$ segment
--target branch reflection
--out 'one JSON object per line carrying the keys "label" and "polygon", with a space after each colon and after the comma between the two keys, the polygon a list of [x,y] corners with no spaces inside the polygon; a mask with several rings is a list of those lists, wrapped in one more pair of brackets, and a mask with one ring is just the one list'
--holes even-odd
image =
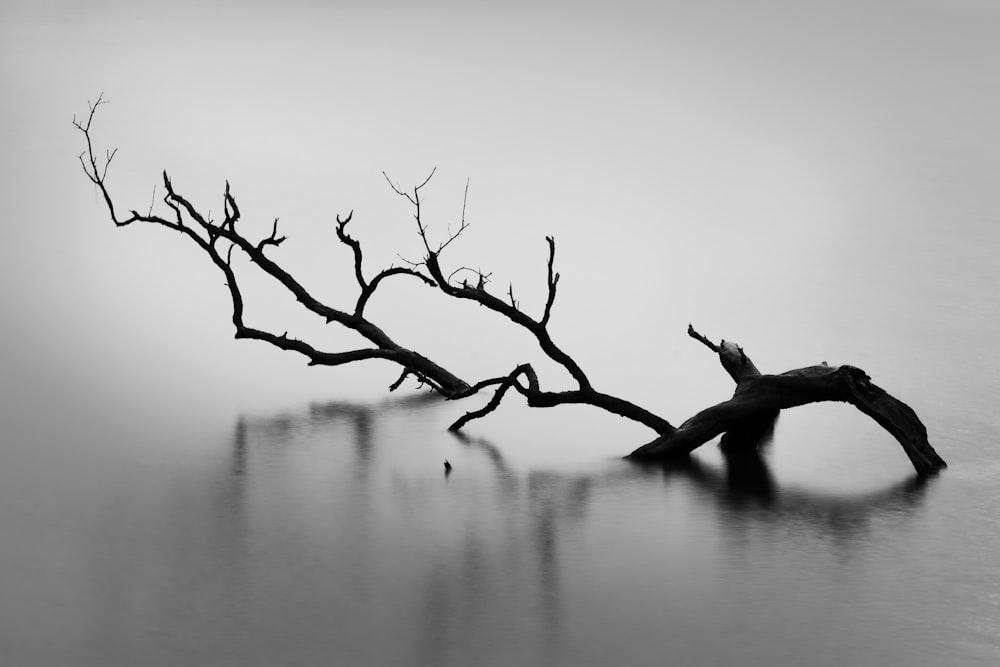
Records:
{"label": "branch reflection", "polygon": [[933,479],[914,475],[879,490],[852,494],[835,494],[809,489],[781,485],[776,481],[764,456],[757,452],[724,453],[724,468],[720,470],[691,457],[653,466],[642,466],[646,474],[659,473],[668,482],[684,480],[705,500],[717,507],[724,522],[731,527],[749,522],[772,524],[793,525],[818,535],[843,539],[857,538],[866,534],[872,521],[883,516],[901,517],[911,514],[919,508]]}
{"label": "branch reflection", "polygon": [[[412,636],[403,644],[418,652],[419,664],[452,664],[454,645],[482,646],[484,654],[503,656],[512,664],[560,657],[567,614],[566,589],[581,585],[569,558],[578,559],[582,535],[617,528],[609,522],[608,507],[622,516],[642,517],[641,511],[672,511],[657,489],[665,484],[682,492],[698,509],[702,532],[721,528],[726,539],[739,541],[762,530],[792,528],[808,539],[833,540],[857,551],[875,519],[910,515],[920,506],[928,486],[914,477],[872,493],[841,496],[781,485],[756,447],[727,446],[723,467],[714,467],[691,457],[665,465],[641,465],[621,460],[603,461],[585,471],[527,469],[508,462],[499,446],[485,439],[448,433],[442,430],[441,402],[421,395],[371,404],[331,402],[261,418],[240,418],[234,427],[230,471],[250,534],[269,542],[257,549],[312,554],[310,586],[299,593],[334,605],[337,621],[352,628]],[[299,605],[280,610],[291,622],[305,622]],[[642,549],[642,532],[635,543],[617,545],[621,550]],[[647,510],[616,506],[635,502],[636,492]],[[441,474],[444,459],[454,462],[452,475]],[[351,600],[342,610],[328,600]],[[516,645],[502,642],[505,635],[519,637]],[[902,522],[885,522],[897,530]]]}

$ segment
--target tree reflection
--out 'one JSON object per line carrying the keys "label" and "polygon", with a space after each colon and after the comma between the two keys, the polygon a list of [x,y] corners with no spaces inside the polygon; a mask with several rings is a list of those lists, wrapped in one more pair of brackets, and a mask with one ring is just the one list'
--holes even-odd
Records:
{"label": "tree reflection", "polygon": [[777,483],[763,454],[773,441],[778,416],[749,424],[743,429],[728,432],[720,440],[719,447],[724,463],[722,470],[708,465],[693,456],[680,457],[676,460],[643,466],[661,472],[667,481],[682,477],[703,498],[718,508],[724,525],[740,533],[748,521],[799,527],[822,537],[831,537],[838,540],[851,540],[867,534],[872,519],[882,516],[910,514],[920,505],[932,478],[915,475],[876,491],[851,494],[831,494],[811,489],[783,486]]}
{"label": "tree reflection", "polygon": [[767,521],[797,521],[819,532],[828,531],[843,534],[864,530],[871,518],[887,514],[897,515],[910,513],[920,505],[933,479],[914,475],[879,490],[848,495],[830,494],[808,489],[781,486],[776,483],[765,459],[761,454],[725,455],[724,470],[716,469],[692,457],[656,467],[666,480],[681,478],[687,481],[707,500],[715,504],[734,518],[741,516]]}
{"label": "tree reflection", "polygon": [[[315,550],[315,541],[329,549],[324,566],[339,577],[304,594],[321,596],[326,585],[327,603],[347,597],[362,607],[347,613],[342,622],[360,627],[385,623],[382,604],[400,607],[393,614],[395,633],[413,633],[408,645],[419,654],[419,664],[455,664],[454,645],[481,646],[484,654],[507,656],[511,663],[529,661],[558,662],[566,616],[567,558],[576,547],[575,537],[595,508],[619,502],[623,491],[643,493],[645,498],[663,498],[646,490],[663,484],[684,490],[699,506],[714,510],[697,518],[721,528],[726,541],[742,541],[759,529],[801,530],[804,534],[837,541],[854,550],[877,518],[911,515],[924,499],[929,483],[915,477],[875,492],[839,496],[780,484],[757,447],[726,447],[723,466],[711,466],[691,456],[668,464],[644,465],[621,460],[607,461],[589,471],[527,470],[510,464],[497,445],[485,439],[441,433],[435,425],[416,421],[434,412],[436,401],[420,396],[369,404],[330,402],[267,417],[238,419],[233,432],[231,476],[243,490],[238,497],[249,505],[256,483],[267,487],[261,503],[299,494],[302,501],[290,504],[291,512],[313,512],[309,521],[272,512],[260,521],[285,516],[279,524],[253,527],[257,535],[280,535],[283,550]],[[440,451],[457,463],[452,477],[442,474]],[[517,645],[497,643],[516,635]],[[250,508],[241,513],[254,523]],[[297,524],[304,533],[289,532]],[[767,437],[766,428],[753,437]]]}

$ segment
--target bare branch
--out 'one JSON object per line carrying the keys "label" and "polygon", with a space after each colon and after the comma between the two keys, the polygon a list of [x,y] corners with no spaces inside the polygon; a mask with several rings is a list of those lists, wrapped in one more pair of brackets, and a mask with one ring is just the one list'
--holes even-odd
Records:
{"label": "bare branch", "polygon": [[530,366],[525,364],[517,367],[507,376],[485,380],[475,385],[463,394],[471,395],[491,386],[498,386],[492,398],[484,407],[467,413],[453,423],[448,430],[456,433],[469,422],[482,417],[494,411],[500,404],[508,389],[513,386],[518,388],[522,393],[528,390],[517,383],[517,378],[530,370]]}
{"label": "bare branch", "polygon": [[394,184],[388,176],[384,170],[382,173],[390,187],[392,188],[395,193],[408,199],[411,203],[415,205],[416,203],[412,197],[406,192],[402,190]]}
{"label": "bare branch", "polygon": [[739,383],[746,379],[762,375],[753,362],[737,344],[723,340],[717,345],[697,331],[689,324],[688,335],[701,343],[718,354],[720,363],[735,382]]}
{"label": "bare branch", "polygon": [[454,233],[449,235],[447,240],[439,244],[436,253],[439,254],[449,245],[459,237],[464,230],[468,228],[469,225],[463,220],[458,230]]}
{"label": "bare branch", "polygon": [[463,199],[462,214],[459,228],[454,234],[450,233],[450,224],[449,227],[449,238],[438,246],[437,253],[439,256],[443,250],[461,235],[464,230],[469,226],[466,220],[466,209],[469,185],[469,181],[467,178]]}
{"label": "bare branch", "polygon": [[[182,233],[203,251],[224,275],[233,303],[233,323],[236,329],[236,337],[261,340],[281,349],[306,355],[311,365],[339,365],[367,359],[386,359],[407,368],[424,383],[445,395],[465,390],[469,385],[442,367],[419,354],[398,345],[377,326],[362,317],[335,309],[317,300],[283,268],[265,255],[263,251],[267,245],[279,245],[286,237],[278,237],[276,217],[270,236],[255,245],[234,229],[241,213],[227,183],[224,194],[225,220],[218,226],[200,213],[190,201],[176,191],[168,174],[163,171],[164,204],[174,212],[173,221],[150,214],[143,216],[132,210],[132,217],[122,220],[117,217],[113,201],[105,185],[106,170],[99,169],[94,153],[90,130],[96,109],[104,100],[99,99],[98,103],[92,104],[86,122],[74,118],[73,124],[85,137],[86,149],[79,158],[85,174],[101,191],[113,222],[119,226],[138,221],[159,224]],[[234,247],[244,252],[255,266],[284,286],[305,308],[331,322],[336,322],[355,331],[372,343],[375,347],[343,352],[324,352],[305,342],[288,336],[287,332],[278,336],[264,330],[247,326],[243,321],[243,299],[233,267],[232,256]],[[368,287],[369,293],[379,281],[394,275],[413,275],[432,285],[432,280],[414,270],[402,268],[390,268],[377,276]],[[230,243],[223,256],[215,246],[220,237]],[[196,224],[185,224],[185,217]]]}
{"label": "bare branch", "polygon": [[[100,163],[95,155],[91,130],[97,108],[106,102],[100,95],[84,119],[73,118],[73,126],[84,135],[86,148],[77,158],[86,177],[101,193],[112,221],[119,227],[137,222],[156,224],[181,233],[205,254],[224,276],[230,294],[235,338],[261,340],[279,349],[304,355],[310,365],[335,366],[374,358],[392,362],[403,368],[399,377],[389,388],[395,391],[410,375],[449,399],[463,399],[492,387],[493,395],[483,408],[466,413],[450,427],[456,431],[471,421],[495,411],[511,388],[526,398],[530,407],[549,407],[571,404],[591,405],[645,425],[660,434],[657,439],[632,453],[634,458],[661,457],[686,453],[718,434],[745,435],[784,408],[824,400],[848,401],[877,421],[900,441],[919,474],[929,474],[946,465],[927,443],[926,430],[912,410],[871,383],[864,371],[848,366],[833,368],[823,365],[772,376],[762,375],[739,346],[723,340],[717,345],[689,325],[687,334],[713,351],[738,385],[733,398],[699,413],[678,427],[626,400],[597,391],[576,361],[554,343],[547,329],[561,276],[554,270],[555,240],[548,235],[547,294],[542,315],[537,321],[521,311],[510,282],[506,295],[494,296],[485,289],[493,274],[463,266],[445,276],[440,264],[440,254],[468,228],[466,217],[469,181],[465,185],[460,226],[442,242],[432,245],[422,207],[422,191],[436,174],[436,168],[410,192],[400,189],[382,172],[393,191],[414,206],[414,219],[427,256],[419,263],[401,258],[409,267],[389,266],[368,280],[364,276],[362,245],[345,230],[353,214],[336,218],[338,239],[352,249],[354,278],[361,290],[352,313],[321,303],[282,266],[264,254],[267,246],[279,246],[287,237],[278,235],[278,217],[274,221],[270,235],[254,244],[235,229],[241,213],[227,181],[223,195],[224,220],[218,226],[175,189],[167,173],[163,171],[164,203],[173,213],[173,220],[152,214],[156,187],[146,216],[131,208],[129,218],[119,218],[105,180],[118,149],[106,150]],[[397,275],[409,276],[436,287],[450,297],[472,301],[495,312],[534,335],[542,351],[570,374],[578,388],[566,391],[543,391],[534,368],[522,363],[509,374],[480,381],[472,386],[417,352],[402,347],[365,316],[365,307],[382,281]],[[244,300],[233,264],[234,248],[246,255],[251,265],[282,285],[306,310],[362,335],[372,346],[340,352],[327,352],[284,332],[279,335],[244,323]],[[452,279],[463,270],[474,273],[477,284],[452,284]],[[222,238],[228,243],[224,254],[217,243]]]}
{"label": "bare branch", "polygon": [[224,200],[224,220],[222,224],[223,227],[228,227],[231,231],[235,231],[235,225],[240,217],[240,211],[235,199],[231,194],[229,181],[227,179],[225,183]]}
{"label": "bare branch", "polygon": [[398,275],[407,275],[415,277],[419,279],[426,284],[432,287],[436,286],[433,280],[416,270],[404,267],[392,267],[382,271],[373,278],[362,290],[355,307],[355,317],[362,317],[365,307],[380,283],[387,278]]}
{"label": "bare branch", "polygon": [[[428,255],[432,254],[427,234],[427,227],[422,219],[421,212],[421,207],[420,190],[428,184],[436,172],[436,167],[434,167],[425,179],[418,185],[414,187],[412,196],[395,185],[383,170],[383,175],[395,193],[406,198],[415,208],[414,218],[417,224],[419,234]],[[464,228],[464,225],[460,230],[453,235],[439,248],[439,252],[442,247],[453,241]]]}
{"label": "bare branch", "polygon": [[547,265],[547,298],[542,317],[540,321],[541,326],[545,327],[550,319],[551,311],[555,298],[557,285],[560,277],[558,273],[554,273],[555,242],[553,236],[545,236],[549,247],[549,253]]}
{"label": "bare branch", "polygon": [[694,329],[690,323],[687,331],[689,336],[702,343],[714,352],[718,353],[720,349],[718,345],[715,344]]}
{"label": "bare branch", "polygon": [[[526,396],[530,405],[544,407],[573,403],[592,404],[647,424],[659,432],[671,427],[666,422],[629,403],[594,391],[578,366],[551,342],[545,327],[520,311],[511,286],[508,291],[511,305],[488,293],[485,288],[492,274],[467,268],[477,276],[477,285],[459,287],[448,285],[437,262],[438,253],[456,238],[468,225],[465,218],[468,182],[460,228],[432,252],[421,210],[421,190],[432,180],[434,170],[409,195],[390,183],[394,191],[406,197],[414,207],[418,230],[428,254],[424,263],[408,262],[410,267],[391,267],[380,272],[370,281],[365,280],[361,267],[361,246],[345,230],[348,219],[337,218],[341,241],[355,249],[355,278],[362,290],[352,315],[331,307],[317,300],[283,268],[263,253],[267,245],[279,245],[286,238],[278,236],[276,218],[269,236],[255,245],[235,230],[241,212],[227,182],[223,196],[224,220],[217,226],[175,189],[167,172],[163,173],[164,203],[173,212],[174,220],[132,211],[132,217],[122,221],[115,214],[115,208],[105,184],[107,159],[103,169],[98,167],[89,133],[96,105],[91,105],[91,112],[86,122],[74,120],[74,124],[85,136],[88,148],[79,158],[85,174],[102,192],[112,219],[118,225],[139,221],[159,224],[182,233],[206,253],[225,276],[233,303],[233,320],[237,337],[261,340],[281,349],[304,354],[312,365],[336,365],[374,358],[394,361],[421,382],[450,398],[471,395],[468,384],[426,358],[395,343],[380,329],[364,317],[364,307],[381,281],[397,275],[407,275],[440,288],[450,295],[474,300],[502,314],[533,332],[548,355],[566,367],[582,387],[578,392],[542,392],[537,377],[530,367],[521,368],[519,377],[526,378],[527,386],[513,380],[505,384]],[[284,286],[308,310],[358,332],[376,347],[342,352],[326,352],[284,333],[279,336],[262,329],[247,326],[243,321],[243,299],[233,267],[234,248],[244,252],[255,266]],[[222,255],[216,245],[220,238],[230,243]],[[488,381],[476,387],[493,386],[497,385]],[[417,270],[425,265],[430,275]],[[500,401],[506,389],[493,398]]]}
{"label": "bare branch", "polygon": [[417,278],[425,284],[433,287],[436,286],[433,280],[418,271],[403,267],[391,267],[382,271],[373,278],[369,285],[371,291],[373,291],[379,282],[389,277],[400,275],[409,275]]}
{"label": "bare branch", "polygon": [[[485,288],[490,275],[479,269],[460,267],[445,277],[439,264],[439,252],[431,251],[426,226],[421,215],[419,189],[426,181],[414,190],[414,197],[407,197],[414,206],[418,233],[428,253],[424,263],[440,290],[455,298],[472,300],[501,315],[532,333],[545,354],[565,368],[578,384],[579,390],[566,392],[541,392],[532,369],[532,381],[527,388],[511,379],[495,378],[485,381],[487,386],[502,384],[489,405],[495,407],[509,388],[514,387],[527,398],[530,406],[545,407],[573,403],[589,404],[642,423],[661,434],[671,432],[675,429],[669,422],[629,402],[594,390],[589,380],[575,360],[559,348],[552,340],[546,326],[554,300],[559,277],[553,268],[555,247],[553,238],[549,236],[548,291],[545,313],[542,320],[536,321],[521,311],[513,298],[512,285],[508,291],[509,303],[488,293]],[[460,271],[472,271],[479,280],[474,287],[464,280],[461,286],[451,284],[451,279]],[[470,420],[489,413],[494,408],[489,406],[462,420],[455,428],[459,428]],[[465,391],[451,398],[471,395]],[[398,187],[392,186],[397,195],[403,193]],[[481,387],[483,382],[474,386]]]}
{"label": "bare branch", "polygon": [[[549,392],[541,390],[536,372],[530,364],[521,364],[506,376],[480,381],[465,391],[454,395],[448,398],[457,399],[469,397],[488,387],[499,386],[491,401],[482,409],[469,413],[452,425],[449,430],[457,431],[470,421],[486,415],[493,411],[499,404],[508,389],[513,388],[526,398],[529,406],[539,408],[573,404],[590,405],[638,422],[663,435],[671,433],[676,429],[667,421],[627,401],[589,389],[583,390],[556,392]],[[527,387],[516,381],[522,375],[527,382]]]}
{"label": "bare branch", "polygon": [[482,408],[478,410],[468,412],[453,423],[447,430],[457,432],[469,422],[487,415],[494,411],[500,404],[508,389],[512,386],[517,385],[516,379],[511,378],[501,383],[498,387],[490,401]]}
{"label": "bare branch", "polygon": [[480,285],[473,287],[451,285],[443,274],[439,265],[437,255],[432,253],[427,257],[427,266],[431,276],[437,283],[439,288],[451,297],[474,301],[503,316],[532,333],[545,353],[555,361],[564,367],[577,382],[581,389],[591,389],[590,381],[576,362],[553,342],[545,326],[503,300],[490,294],[484,289],[486,276],[478,272],[483,278]]}
{"label": "bare branch", "polygon": [[[489,283],[492,273],[485,273],[480,269],[475,269],[463,266],[456,269],[450,273],[447,279],[449,283],[454,275],[461,272],[466,271],[476,274],[476,285],[475,289],[481,290],[485,288],[485,285]],[[463,280],[463,286],[468,286],[468,282]]]}
{"label": "bare branch", "polygon": [[260,241],[256,247],[258,252],[262,252],[264,247],[268,245],[278,246],[287,239],[285,236],[279,237],[276,236],[278,223],[279,218],[275,218],[270,236]]}
{"label": "bare branch", "polygon": [[117,153],[117,147],[109,152],[106,151],[106,157],[104,166],[102,172],[101,180],[103,181],[106,177],[107,171],[113,159]]}
{"label": "bare branch", "polygon": [[428,277],[416,270],[403,267],[391,267],[380,272],[369,282],[365,278],[362,271],[363,255],[361,244],[346,232],[346,225],[352,220],[353,210],[342,220],[338,214],[336,218],[336,233],[340,241],[351,248],[354,259],[354,268],[355,278],[361,289],[354,311],[354,316],[358,318],[362,317],[366,305],[374,293],[379,284],[385,279],[396,275],[409,275],[417,278],[431,286],[435,286],[434,282]]}
{"label": "bare branch", "polygon": [[466,210],[470,180],[467,178],[466,186],[465,187],[463,197],[463,201],[461,221],[461,227],[464,227],[466,224]]}
{"label": "bare branch", "polygon": [[399,388],[405,380],[411,373],[410,368],[404,368],[401,374],[396,381],[393,382],[388,388],[389,391],[392,392]]}
{"label": "bare branch", "polygon": [[408,259],[397,253],[397,258],[401,261],[407,264],[414,269],[416,269],[422,266],[427,266],[425,261],[416,262]]}
{"label": "bare branch", "polygon": [[685,456],[699,446],[721,434],[781,410],[815,402],[832,401],[849,402],[871,417],[893,435],[902,446],[919,475],[934,474],[946,465],[929,444],[925,427],[909,407],[872,383],[865,371],[849,365],[834,367],[819,365],[794,370],[778,375],[759,375],[740,382],[733,397],[729,400],[703,410],[684,422],[676,431],[661,436],[631,453],[629,458],[642,459]]}
{"label": "bare branch", "polygon": [[436,171],[436,166],[430,172],[423,182],[416,186],[415,186],[414,190],[415,196],[417,195],[422,188],[428,184],[434,175]]}
{"label": "bare branch", "polygon": [[354,259],[354,271],[356,280],[363,292],[368,289],[368,284],[363,275],[362,268],[362,263],[363,257],[360,243],[349,235],[345,230],[346,226],[352,219],[353,215],[353,210],[342,220],[338,214],[336,217],[336,233],[340,241],[351,248]]}
{"label": "bare branch", "polygon": [[99,106],[108,103],[103,98],[103,92],[93,104],[88,103],[89,111],[86,122],[77,121],[75,115],[71,123],[85,136],[86,149],[77,157],[86,176],[100,190],[111,218],[116,226],[125,226],[138,219],[138,215],[134,212],[130,218],[123,220],[118,220],[112,199],[104,183],[110,163],[117,151],[106,152],[106,160],[103,168],[98,167],[92,144],[91,128],[95,114]]}

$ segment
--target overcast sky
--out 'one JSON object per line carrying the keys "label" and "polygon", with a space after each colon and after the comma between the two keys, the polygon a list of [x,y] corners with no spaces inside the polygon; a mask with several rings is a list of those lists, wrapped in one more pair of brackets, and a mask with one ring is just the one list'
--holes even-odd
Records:
{"label": "overcast sky", "polygon": [[[218,213],[224,181],[229,178],[246,219],[266,226],[277,215],[291,240],[274,255],[300,264],[318,291],[335,298],[350,293],[349,255],[336,245],[330,225],[335,214],[355,210],[355,234],[369,247],[372,267],[419,251],[408,208],[387,189],[382,170],[404,187],[439,169],[426,193],[433,234],[457,222],[467,179],[471,228],[450,261],[493,271],[499,292],[511,281],[526,308],[541,308],[546,233],[557,236],[562,283],[552,327],[611,390],[621,369],[699,377],[683,328],[692,320],[713,337],[738,338],[779,366],[805,365],[826,356],[876,359],[920,319],[921,299],[953,300],[951,289],[984,304],[983,321],[995,327],[998,232],[1000,6],[993,2],[671,2],[507,3],[478,8],[468,3],[7,2],[0,5],[0,141],[5,227],[2,254],[5,361],[21,380],[6,385],[7,393],[50,392],[54,383],[79,393],[97,381],[133,393],[137,376],[156,378],[166,395],[212,396],[229,385],[288,384],[267,395],[314,395],[322,384],[371,377],[372,370],[325,376],[256,343],[232,341],[224,287],[195,251],[159,229],[115,230],[74,159],[83,146],[69,121],[101,93],[110,101],[94,122],[99,145],[119,148],[108,184],[124,208],[147,209],[162,168],[198,206]],[[391,289],[377,310],[402,342],[448,355],[473,375],[491,367],[481,349],[489,330],[474,314],[427,319],[426,292]],[[263,291],[249,311],[256,325],[282,312],[277,296]],[[967,277],[943,289],[940,276],[958,264]],[[371,387],[377,391],[394,378],[393,370],[379,368]],[[881,320],[880,302],[909,304]]]}

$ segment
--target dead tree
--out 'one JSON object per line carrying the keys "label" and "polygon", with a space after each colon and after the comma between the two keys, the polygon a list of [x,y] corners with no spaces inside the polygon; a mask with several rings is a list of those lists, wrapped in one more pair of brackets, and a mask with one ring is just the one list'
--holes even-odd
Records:
{"label": "dead tree", "polygon": [[762,375],[740,346],[724,341],[716,345],[689,326],[688,334],[716,352],[722,365],[737,384],[733,398],[702,410],[672,431],[633,451],[629,456],[635,459],[661,458],[684,455],[719,435],[726,434],[721,444],[731,449],[755,448],[760,436],[773,422],[780,410],[816,402],[833,401],[850,403],[874,420],[897,439],[919,474],[932,474],[946,465],[929,444],[925,427],[911,408],[871,382],[869,376],[859,368],[848,365],[830,367],[826,363],[792,370],[776,375]]}
{"label": "dead tree", "polygon": [[[425,254],[420,261],[381,269],[373,275],[365,271],[362,245],[346,231],[353,213],[335,219],[337,238],[353,253],[353,273],[360,292],[352,308],[344,309],[321,302],[268,252],[287,240],[279,232],[276,218],[268,236],[255,242],[240,230],[241,212],[227,182],[223,194],[223,219],[216,223],[176,190],[166,171],[163,176],[165,214],[119,212],[106,184],[108,168],[117,151],[106,152],[104,160],[96,159],[91,130],[96,111],[105,101],[100,97],[83,120],[72,120],[87,144],[79,157],[84,173],[101,194],[113,223],[120,226],[146,222],[180,233],[204,253],[225,278],[232,304],[232,318],[236,339],[253,339],[305,356],[310,365],[337,366],[376,358],[398,364],[402,373],[388,388],[395,391],[409,375],[448,400],[466,399],[491,388],[494,394],[484,406],[466,413],[449,427],[453,432],[496,409],[511,389],[523,396],[532,408],[573,404],[590,405],[649,427],[658,437],[627,456],[634,460],[660,460],[686,455],[721,434],[726,447],[754,449],[780,410],[818,401],[847,401],[874,419],[900,442],[919,475],[931,475],[946,466],[927,441],[926,429],[911,409],[870,382],[866,373],[852,366],[813,366],[775,375],[762,375],[738,346],[726,342],[716,345],[689,327],[689,334],[713,350],[737,385],[733,398],[703,410],[677,427],[663,418],[627,400],[598,391],[577,362],[553,340],[548,329],[560,276],[555,270],[555,239],[547,236],[548,252],[545,302],[538,317],[523,311],[511,288],[503,298],[487,291],[489,274],[462,266],[447,273],[440,261],[445,250],[466,230],[465,207],[456,230],[440,243],[431,242],[423,216],[421,194],[435,172],[411,190],[402,189],[385,177],[394,192],[409,202]],[[416,351],[401,346],[366,315],[366,306],[384,280],[398,277],[416,280],[452,298],[474,302],[531,333],[543,353],[566,370],[576,386],[562,391],[543,390],[537,373],[530,364],[519,364],[511,372],[469,383]],[[325,351],[304,340],[250,326],[244,320],[244,298],[232,260],[234,252],[243,254],[251,263],[289,292],[308,312],[360,334],[371,345],[348,351]],[[472,274],[473,280],[455,278]]]}

